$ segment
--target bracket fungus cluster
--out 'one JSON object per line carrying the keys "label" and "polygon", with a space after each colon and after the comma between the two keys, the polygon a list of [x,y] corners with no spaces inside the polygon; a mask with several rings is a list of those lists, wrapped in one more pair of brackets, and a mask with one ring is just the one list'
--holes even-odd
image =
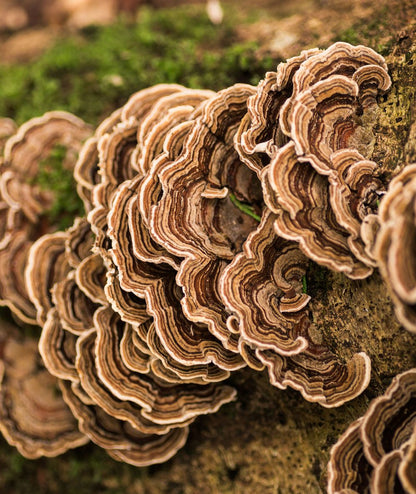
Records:
{"label": "bracket fungus cluster", "polygon": [[364,416],[353,422],[341,437],[331,451],[331,456],[328,468],[328,493],[363,494],[370,492],[375,494],[402,493],[411,494],[416,492],[416,382],[416,369],[412,369],[395,377],[385,394],[373,400]]}
{"label": "bracket fungus cluster", "polygon": [[400,173],[392,179],[386,193],[381,202],[378,216],[371,215],[367,220],[365,227],[372,254],[389,289],[395,305],[396,315],[405,328],[416,334],[416,271],[414,251],[416,236],[416,164],[411,164],[402,169]]}
{"label": "bracket fungus cluster", "polygon": [[[1,345],[0,427],[7,439],[29,457],[56,453],[91,440],[115,458],[138,466],[167,461],[185,442],[190,424],[200,415],[214,412],[237,396],[234,389],[223,382],[235,371],[247,365],[256,371],[267,368],[272,386],[297,389],[307,400],[334,408],[359,395],[369,384],[371,363],[365,352],[355,353],[348,362],[341,361],[314,332],[308,295],[302,283],[311,260],[355,279],[365,278],[389,256],[385,229],[400,228],[393,218],[397,208],[389,191],[377,217],[378,199],[385,191],[376,163],[369,160],[374,140],[371,128],[377,109],[377,97],[390,87],[385,60],[368,47],[337,43],[326,50],[308,50],[280,65],[255,87],[240,83],[220,91],[191,90],[177,84],[163,84],[134,93],[126,103],[101,123],[94,133],[79,119],[65,112],[52,112],[28,122],[18,129],[7,119],[0,122],[0,142],[4,143],[0,181],[0,303],[10,308],[18,326],[27,323],[39,325],[38,355],[34,341]],[[65,148],[64,166],[72,170],[86,213],[65,232],[56,231],[44,213],[54,198],[35,184],[39,168],[56,144]],[[47,392],[37,397],[56,419],[57,427],[44,432],[19,422],[37,402],[20,392],[26,381],[46,375],[46,386],[60,387],[51,406]],[[393,292],[413,305],[411,279],[400,282],[410,293],[406,299],[401,288]],[[376,246],[370,245],[369,224],[381,224]],[[22,363],[16,356],[19,347],[31,356]],[[401,246],[392,248],[411,249],[411,230]],[[407,267],[394,262],[395,275]],[[407,214],[414,215],[410,201]]]}

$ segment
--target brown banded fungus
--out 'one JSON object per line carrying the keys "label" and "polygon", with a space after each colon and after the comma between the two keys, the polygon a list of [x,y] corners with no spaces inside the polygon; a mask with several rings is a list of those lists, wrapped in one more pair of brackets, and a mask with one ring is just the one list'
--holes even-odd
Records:
{"label": "brown banded fungus", "polygon": [[355,150],[344,150],[333,154],[334,170],[329,177],[319,174],[310,163],[300,162],[295,150],[294,142],[290,142],[279,150],[263,173],[265,199],[270,209],[276,213],[275,230],[282,237],[299,242],[301,248],[309,258],[331,269],[342,272],[352,278],[364,278],[371,274],[374,262],[366,252],[364,243],[361,238],[361,223],[365,216],[377,208],[377,194],[382,188],[381,182],[372,174],[377,164],[363,159]]}
{"label": "brown banded fungus", "polygon": [[328,466],[328,494],[345,493],[343,492],[362,494],[369,493],[390,493],[397,492],[413,494],[415,490],[416,467],[414,461],[414,455],[416,440],[416,369],[412,369],[395,377],[385,394],[373,400],[364,416],[354,422],[340,438],[331,451],[331,456]]}
{"label": "brown banded fungus", "polygon": [[371,152],[374,141],[371,127],[377,107],[376,97],[387,90],[390,85],[387,67],[382,57],[370,49],[362,46],[354,47],[345,43],[336,43],[325,51],[312,53],[298,65],[292,79],[292,93],[280,110],[278,125],[290,141],[284,146],[275,144],[270,154],[271,164],[262,171],[265,200],[269,208],[277,214],[276,232],[288,239],[298,241],[303,251],[315,261],[334,270],[343,272],[352,278],[363,278],[371,274],[374,263],[367,251],[361,236],[361,225],[366,216],[376,211],[377,195],[383,192],[383,186],[377,176],[377,165],[365,159]]}
{"label": "brown banded fungus", "polygon": [[247,98],[254,93],[254,87],[238,84],[220,92],[206,103],[200,117],[196,118],[183,145],[181,154],[157,174],[162,187],[160,200],[151,207],[149,231],[153,237],[175,256],[185,259],[180,264],[177,280],[185,295],[182,304],[186,318],[198,324],[207,324],[210,332],[219,339],[228,350],[237,351],[238,339],[226,327],[226,315],[218,290],[219,276],[241,247],[249,232],[258,225],[255,217],[245,214],[235,206],[235,199],[254,205],[260,211],[262,200],[258,179],[255,174],[239,160],[234,144],[234,137],[242,118],[247,110]]}
{"label": "brown banded fungus", "polygon": [[9,306],[13,313],[26,322],[36,324],[36,311],[27,294],[24,277],[29,249],[33,242],[43,234],[53,230],[54,226],[49,224],[44,217],[44,211],[50,207],[54,195],[49,191],[44,191],[34,183],[42,165],[46,162],[58,145],[65,151],[62,166],[72,170],[83,141],[89,136],[90,130],[83,121],[68,113],[62,112],[50,112],[41,117],[32,119],[21,126],[16,133],[6,141],[0,180],[0,203],[6,202],[7,226],[0,241],[0,304]]}
{"label": "brown banded fungus", "polygon": [[307,58],[321,51],[317,49],[305,50],[298,56],[292,58],[285,62],[278,65],[276,72],[268,72],[263,80],[257,86],[256,93],[249,97],[247,103],[247,112],[240,125],[236,137],[235,144],[241,160],[250,168],[259,174],[263,168],[270,162],[270,157],[289,140],[283,132],[279,120],[279,114],[282,107],[293,92],[293,84],[292,80],[295,73]]}
{"label": "brown banded fungus", "polygon": [[[52,383],[58,379],[65,401],[79,424],[75,442],[89,438],[116,459],[140,466],[167,461],[185,443],[189,425],[201,414],[212,413],[235,398],[235,389],[220,383],[246,364],[256,370],[268,369],[270,382],[278,388],[294,387],[308,400],[335,408],[363,392],[370,379],[370,359],[362,351],[344,363],[315,338],[303,282],[310,259],[353,278],[368,277],[375,264],[366,225],[377,210],[378,195],[383,191],[376,164],[366,159],[373,145],[372,126],[377,96],[390,87],[384,59],[370,49],[337,43],[325,51],[309,50],[270,71],[257,88],[240,83],[218,92],[187,89],[176,84],[163,84],[134,93],[125,105],[109,116],[79,150],[89,131],[77,118],[56,111],[26,124],[6,143],[0,181],[0,258],[0,299],[22,319],[43,325],[38,348]],[[53,196],[30,183],[56,143],[66,147],[69,168],[80,150],[73,174],[88,217],[78,218],[66,233],[55,233],[42,217]],[[416,450],[407,438],[399,452],[380,462],[371,482],[381,484],[386,475],[401,469],[409,484],[414,480],[410,459]],[[359,465],[369,446],[361,436],[363,418],[347,436],[354,449],[346,464]],[[372,465],[352,487],[367,485]]]}
{"label": "brown banded fungus", "polygon": [[44,368],[39,357],[36,340],[19,336],[18,327],[9,327],[3,321],[0,332],[1,345],[0,360],[0,430],[8,442],[16,447],[21,454],[29,458],[37,458],[41,456],[56,456],[71,448],[77,447],[88,442],[88,438],[79,431],[75,420],[59,392],[57,379]]}
{"label": "brown banded fungus", "polygon": [[126,462],[136,466],[145,466],[163,462],[174,456],[179,449],[184,446],[189,432],[187,427],[173,429],[163,434],[145,434],[134,428],[127,422],[118,420],[104,412],[101,408],[91,403],[87,403],[74,393],[73,388],[65,381],[61,381],[60,385],[65,399],[78,421],[80,430],[96,444],[105,449],[108,454],[116,460]]}
{"label": "brown banded fungus", "polygon": [[407,166],[392,180],[386,193],[381,202],[377,222],[378,231],[373,249],[373,253],[381,273],[390,290],[395,306],[396,314],[401,323],[410,331],[416,332],[416,271],[414,249],[416,234],[416,163]]}
{"label": "brown banded fungus", "polygon": [[[159,86],[159,91],[144,91],[131,98],[124,108],[130,107],[132,101],[151,96],[151,101],[155,106],[149,106],[146,114],[141,113],[142,121],[135,117],[129,109],[130,121],[120,123],[99,138],[97,142],[101,181],[93,190],[95,209],[88,215],[97,236],[95,248],[102,255],[108,274],[105,293],[112,306],[125,322],[138,323],[152,317],[157,334],[169,356],[170,363],[178,361],[178,371],[182,378],[186,365],[194,375],[192,368],[196,366],[202,370],[203,366],[207,366],[206,379],[214,371],[214,381],[218,380],[220,374],[215,367],[222,369],[223,378],[228,377],[230,371],[243,365],[239,356],[227,351],[203,326],[188,321],[183,314],[180,301],[182,297],[181,292],[175,281],[176,270],[165,263],[160,263],[156,251],[164,251],[153,242],[137,209],[133,209],[137,199],[137,188],[141,181],[140,167],[145,168],[145,160],[140,160],[141,152],[149,159],[149,151],[144,153],[145,142],[153,146],[153,153],[161,152],[166,132],[179,121],[189,117],[211,94],[210,92],[186,90],[177,86]],[[154,134],[153,126],[163,125],[163,131]],[[166,122],[171,116],[175,117],[170,124]],[[139,258],[135,254],[139,251],[143,253]],[[130,170],[126,176],[123,171]],[[134,244],[133,239],[140,240]],[[175,101],[179,106],[174,108]],[[123,109],[121,117],[125,114]],[[135,216],[132,220],[130,214]]]}
{"label": "brown banded fungus", "polygon": [[[390,83],[387,73],[387,66],[383,57],[371,49],[362,45],[354,46],[344,42],[337,42],[324,51],[313,53],[304,60],[293,77],[293,89],[291,97],[285,104],[280,113],[282,131],[288,136],[293,138],[293,125],[300,125],[295,122],[294,114],[296,107],[303,98],[309,99],[312,95],[309,91],[313,86],[335,75],[357,80],[361,92],[359,102],[365,102],[366,106],[373,104],[375,100],[367,101],[368,95],[376,96],[378,90],[387,90]],[[365,83],[361,75],[363,71],[362,67],[370,67],[370,70],[364,69]],[[315,105],[318,101],[312,98],[311,103]],[[303,97],[302,93],[306,93]],[[307,115],[311,115],[308,111]]]}
{"label": "brown banded fungus", "polygon": [[286,356],[293,355],[302,352],[307,346],[307,328],[309,324],[306,307],[311,298],[302,292],[302,277],[306,272],[308,261],[294,242],[287,241],[273,233],[274,214],[266,213],[258,229],[245,242],[243,252],[237,255],[224,271],[220,283],[221,294],[227,308],[236,315],[239,325],[240,341],[244,341],[259,349],[269,349]]}
{"label": "brown banded fungus", "polygon": [[[241,366],[241,362],[235,354],[226,351],[221,344],[208,330],[205,325],[192,323],[184,315],[181,304],[182,294],[176,283],[176,270],[166,264],[160,264],[146,263],[132,256],[129,250],[129,243],[131,236],[128,230],[128,221],[125,203],[130,200],[137,200],[136,195],[131,195],[128,189],[129,183],[120,187],[113,201],[113,207],[109,217],[109,235],[112,240],[112,252],[114,261],[118,268],[121,287],[127,292],[131,292],[137,297],[145,299],[144,307],[147,314],[153,317],[155,330],[164,347],[169,355],[180,364],[190,367],[213,364],[225,370],[232,370]],[[120,309],[120,305],[115,299],[112,306],[118,306],[122,318],[124,313]],[[224,373],[225,378],[229,373]]]}
{"label": "brown banded fungus", "polygon": [[[117,186],[125,180],[135,177],[139,171],[138,137],[145,140],[145,136],[140,135],[140,125],[145,123],[154,105],[170,95],[181,92],[184,88],[178,85],[161,84],[135,93],[122,108],[113,113],[97,130],[94,136],[88,144],[89,152],[77,163],[76,171],[94,168],[94,180],[89,183],[92,196],[93,209],[90,213],[88,218],[96,237],[95,247],[104,258],[108,259],[108,240],[106,236],[106,216],[109,212],[110,200]],[[151,131],[151,124],[146,128]],[[84,186],[89,182],[86,179]],[[160,118],[160,115],[153,118]]]}
{"label": "brown banded fungus", "polygon": [[317,402],[326,407],[339,406],[359,395],[367,387],[370,378],[371,362],[365,353],[355,354],[349,362],[342,364],[328,349],[314,341],[309,332],[311,324],[307,305],[311,297],[303,292],[302,279],[306,273],[308,261],[295,242],[288,241],[274,234],[273,227],[275,216],[266,212],[258,229],[249,236],[242,253],[238,254],[225,270],[221,279],[221,292],[225,305],[233,315],[231,318],[239,322],[240,349],[244,344],[253,349],[258,360],[267,367],[271,383],[282,390],[288,386],[300,391],[307,400]]}
{"label": "brown banded fungus", "polygon": [[[79,421],[79,427],[89,438],[106,449],[113,456],[136,465],[152,464],[172,456],[186,439],[188,425],[200,414],[215,412],[221,405],[234,399],[235,391],[230,387],[202,382],[198,384],[191,383],[187,384],[177,377],[175,383],[165,380],[152,372],[151,361],[159,359],[150,350],[145,340],[139,338],[140,352],[135,353],[135,365],[126,365],[123,359],[122,343],[126,333],[136,330],[129,324],[122,321],[110,307],[107,300],[100,302],[102,295],[96,295],[95,302],[88,297],[92,286],[106,282],[105,278],[96,274],[97,254],[89,254],[85,259],[75,256],[75,268],[62,270],[60,278],[49,276],[49,280],[55,281],[52,291],[52,297],[38,296],[36,300],[40,315],[47,313],[39,346],[40,352],[50,373],[70,384],[62,384],[65,399]],[[76,252],[88,254],[91,240],[86,233],[85,224],[80,220],[65,234],[59,233],[42,237],[32,248],[30,253],[31,265],[42,266],[50,251],[56,248],[65,256],[68,247],[74,239],[78,239]],[[137,334],[144,334],[137,326],[144,325],[148,329],[147,321],[150,317],[144,310],[142,320],[136,321]],[[28,269],[27,284],[34,284],[33,269]],[[58,264],[69,266],[68,258]],[[90,275],[95,279],[91,282],[84,282]],[[35,295],[45,289],[30,290]],[[158,447],[164,452],[159,455]],[[104,294],[103,285],[100,292]]]}

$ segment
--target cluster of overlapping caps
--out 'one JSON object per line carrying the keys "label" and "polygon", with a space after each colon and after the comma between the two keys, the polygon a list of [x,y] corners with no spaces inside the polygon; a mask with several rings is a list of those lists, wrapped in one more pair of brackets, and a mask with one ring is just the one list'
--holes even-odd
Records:
{"label": "cluster of overlapping caps", "polygon": [[[389,89],[390,81],[384,59],[369,48],[338,42],[326,50],[308,50],[280,65],[255,87],[239,83],[217,93],[164,84],[138,92],[100,125],[91,138],[90,128],[73,115],[54,111],[14,129],[13,122],[3,120],[4,149],[0,182],[0,299],[20,321],[41,326],[39,341],[20,338],[18,329],[3,325],[1,351],[0,430],[26,457],[51,456],[92,440],[116,459],[140,466],[168,460],[185,442],[189,426],[199,414],[213,413],[236,396],[233,388],[223,383],[232,372],[247,365],[256,370],[267,368],[271,384],[279,388],[293,387],[307,399],[328,407],[337,407],[360,394],[370,382],[371,361],[363,351],[346,363],[338,360],[312,328],[303,279],[310,260],[355,279],[366,278],[378,266],[391,287],[400,320],[410,329],[415,331],[416,271],[414,251],[416,170],[411,166],[404,169],[404,178],[395,179],[387,196],[376,163],[368,160],[375,139],[370,124],[376,120],[377,97]],[[33,183],[40,165],[57,144],[67,149],[63,165],[72,170],[87,214],[65,232],[55,232],[44,215],[54,198]],[[351,463],[341,445],[330,460]]]}

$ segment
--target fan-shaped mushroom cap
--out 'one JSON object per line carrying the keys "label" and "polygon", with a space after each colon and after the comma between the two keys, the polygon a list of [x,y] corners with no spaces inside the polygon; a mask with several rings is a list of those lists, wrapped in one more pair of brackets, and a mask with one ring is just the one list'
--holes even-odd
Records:
{"label": "fan-shaped mushroom cap", "polygon": [[[153,322],[149,325],[146,337],[146,341],[152,354],[156,359],[152,360],[151,367],[155,375],[167,382],[176,383],[184,382],[185,383],[206,384],[212,382],[219,382],[225,380],[230,374],[228,370],[223,369],[214,363],[210,363],[186,365],[179,362],[169,354],[164,344],[158,335]],[[139,333],[142,329],[142,325],[136,329]],[[238,365],[241,366],[241,361],[238,356]]]}
{"label": "fan-shaped mushroom cap", "polygon": [[0,277],[0,303],[7,305],[21,319],[32,324],[36,323],[36,310],[29,298],[24,282],[24,272],[26,268],[28,252],[32,243],[44,233],[50,231],[51,225],[46,224],[42,217],[45,208],[50,206],[53,194],[43,191],[31,183],[39,171],[41,163],[48,158],[56,145],[64,146],[66,150],[63,166],[72,169],[83,140],[89,135],[90,130],[80,119],[68,113],[62,112],[50,112],[41,117],[32,119],[21,126],[13,137],[9,138],[5,146],[4,160],[0,182],[0,200],[2,214],[5,218],[5,229],[0,240],[0,272],[5,272]]}
{"label": "fan-shaped mushroom cap", "polygon": [[[138,138],[140,134],[140,126],[145,123],[146,119],[155,104],[172,94],[186,91],[184,87],[173,84],[162,84],[135,93],[115,116],[113,120],[109,121],[104,127],[97,130],[95,137],[95,143],[97,150],[95,157],[99,161],[93,166],[97,166],[101,176],[96,176],[98,183],[91,187],[93,195],[92,200],[94,208],[89,215],[89,221],[97,237],[95,247],[103,257],[107,258],[106,216],[109,210],[110,200],[117,186],[125,180],[134,177],[139,171],[137,160],[141,149],[138,143]],[[85,158],[90,161],[90,156],[94,153],[90,150]],[[79,168],[84,168],[84,163],[78,162]],[[140,137],[145,140],[146,134]],[[147,127],[150,133],[151,128]]]}
{"label": "fan-shaped mushroom cap", "polygon": [[396,314],[401,323],[410,331],[416,332],[416,266],[414,262],[414,245],[416,233],[416,163],[404,168],[390,183],[386,194],[381,202],[378,219],[378,231],[374,248],[374,256],[378,264],[380,271],[390,290],[395,306]]}
{"label": "fan-shaped mushroom cap", "polygon": [[75,278],[75,274],[72,270],[65,279],[54,284],[52,291],[54,304],[57,309],[61,323],[64,329],[78,335],[80,335],[94,327],[93,318],[96,309],[100,306],[92,302],[90,298],[81,290]]}
{"label": "fan-shaped mushroom cap", "polygon": [[73,417],[57,389],[57,380],[43,368],[39,359],[36,340],[24,339],[13,336],[2,321],[2,339],[0,361],[1,378],[0,395],[0,429],[7,441],[16,447],[23,456],[30,458],[37,458],[43,455],[48,456],[56,456],[71,448],[77,447],[88,442],[88,438],[79,432]]}
{"label": "fan-shaped mushroom cap", "polygon": [[[295,144],[291,141],[276,154],[268,168],[264,170],[263,185],[266,203],[276,213],[275,230],[282,237],[299,242],[301,248],[308,257],[321,264],[334,270],[343,272],[351,278],[363,278],[371,274],[372,268],[363,262],[373,263],[365,253],[364,246],[359,237],[359,226],[357,213],[354,209],[362,194],[361,204],[365,199],[367,190],[356,192],[357,186],[354,182],[354,178],[364,176],[364,183],[370,183],[377,187],[378,181],[374,179],[368,169],[372,164],[359,158],[353,151],[345,156],[339,154],[335,157],[336,164],[340,163],[340,170],[331,174],[331,185],[325,176],[321,175],[308,163],[299,161],[295,151]],[[341,170],[341,164],[346,162],[349,168]]]}
{"label": "fan-shaped mushroom cap", "polygon": [[132,160],[140,174],[145,175],[149,170],[153,159],[159,156],[163,150],[163,143],[170,130],[180,123],[199,115],[201,105],[207,100],[215,95],[214,91],[202,90],[197,90],[182,88],[181,90],[169,95],[161,97],[153,106],[151,110],[141,123],[139,129],[137,137],[137,145]]}
{"label": "fan-shaped mushroom cap", "polygon": [[[112,251],[113,259],[118,268],[121,289],[146,299],[146,312],[153,317],[156,332],[167,352],[173,360],[177,360],[181,364],[187,366],[199,365],[212,363],[225,370],[229,370],[241,367],[242,363],[238,356],[224,349],[220,342],[212,335],[204,325],[192,323],[184,316],[181,303],[182,293],[176,283],[176,270],[165,264],[146,263],[136,258],[130,251],[131,235],[129,231],[129,224],[126,212],[128,202],[136,197],[132,193],[128,182],[119,188],[112,204],[112,209],[109,215],[109,235],[112,240]],[[112,305],[120,307],[116,300]],[[142,234],[146,234],[145,228]]]}
{"label": "fan-shaped mushroom cap", "polygon": [[248,98],[247,105],[247,113],[244,117],[235,138],[235,144],[241,160],[256,173],[260,173],[264,166],[268,164],[272,155],[287,142],[287,138],[283,133],[279,123],[279,114],[282,107],[292,93],[293,87],[292,80],[295,73],[306,59],[320,52],[317,48],[304,51],[299,55],[279,64],[276,72],[267,72],[265,78],[257,86],[256,93]]}
{"label": "fan-shaped mushroom cap", "polygon": [[[326,50],[315,54],[305,59],[293,77],[293,90],[291,98],[287,100],[280,114],[280,120],[282,129],[288,136],[292,136],[292,127],[296,119],[294,115],[295,110],[294,106],[302,92],[308,91],[314,84],[327,79],[335,75],[340,75],[349,78],[354,78],[354,74],[359,71],[361,67],[366,66],[374,67],[374,69],[364,73],[364,78],[370,82],[363,84],[361,76],[355,76],[358,83],[363,87],[363,90],[366,94],[374,80],[373,73],[377,74],[376,79],[379,80],[382,74],[382,79],[378,84],[379,90],[387,90],[389,85],[389,79],[387,75],[387,66],[383,57],[371,49],[362,45],[354,46],[344,42],[337,42],[332,45]],[[382,73],[379,68],[384,69]]]}
{"label": "fan-shaped mushroom cap", "polygon": [[103,262],[103,260],[99,254],[91,254],[83,259],[81,263],[78,266],[75,272],[76,281],[78,286],[91,301],[98,304],[105,305],[109,302],[105,294],[104,287],[108,274]]}
{"label": "fan-shaped mushroom cap", "polygon": [[188,135],[194,124],[193,120],[188,120],[181,123],[177,123],[169,132],[166,136],[163,142],[163,148],[159,157],[154,159],[149,170],[143,178],[140,184],[140,190],[138,193],[138,200],[140,207],[141,216],[145,222],[146,226],[150,227],[150,216],[152,206],[158,202],[162,187],[159,180],[159,175],[161,170],[166,167],[179,157],[182,151],[183,147]]}
{"label": "fan-shaped mushroom cap", "polygon": [[[354,116],[359,104],[360,88],[354,80],[340,75],[334,75],[326,79],[318,82],[309,89],[300,93],[293,104],[293,120],[291,128],[291,136],[295,144],[296,152],[300,160],[310,162],[319,173],[328,174],[332,168],[331,157],[333,152],[354,146],[354,136],[360,126],[355,121]],[[390,85],[390,80],[386,71],[385,75],[387,83],[383,86],[383,90],[387,90]]]}
{"label": "fan-shaped mushroom cap", "polygon": [[373,257],[367,248],[366,240],[363,236],[363,230],[362,225],[368,216],[373,215],[378,207],[378,197],[384,193],[384,187],[377,175],[377,164],[371,161],[365,160],[356,150],[346,149],[334,153],[331,157],[335,172],[329,176],[330,188],[330,202],[338,223],[349,232],[348,244],[351,250],[357,258],[367,265],[376,266]]}
{"label": "fan-shaped mushroom cap", "polygon": [[270,162],[270,157],[276,150],[287,142],[287,137],[282,133],[278,122],[280,109],[288,96],[288,92],[277,89],[277,76],[276,72],[267,72],[264,79],[258,84],[256,93],[249,97],[247,103],[247,113],[243,118],[235,137],[235,147],[238,152],[240,158],[247,166],[258,174]]}
{"label": "fan-shaped mushroom cap", "polygon": [[42,159],[46,158],[53,147],[58,144],[70,150],[71,156],[67,156],[67,165],[71,170],[75,162],[76,152],[82,147],[82,141],[86,139],[90,134],[91,130],[81,119],[67,112],[53,111],[32,119],[23,124],[18,130],[16,134],[9,139],[5,145],[4,158],[6,166],[13,170],[21,177],[34,178],[38,170],[39,164]]}
{"label": "fan-shaped mushroom cap", "polygon": [[275,386],[284,390],[288,386],[299,391],[306,400],[316,402],[325,407],[331,408],[340,406],[358,396],[366,389],[370,381],[371,367],[370,358],[363,352],[354,354],[352,358],[344,364],[340,363],[333,353],[322,347],[311,345],[304,352],[287,358],[269,350],[256,350],[256,356],[268,369],[270,382]]}
{"label": "fan-shaped mushroom cap", "polygon": [[[147,375],[140,375],[126,372],[122,379],[131,382],[131,387],[134,391],[135,401],[119,398],[104,383],[98,374],[96,363],[96,343],[97,337],[95,329],[83,334],[77,341],[77,348],[76,367],[82,388],[91,399],[95,405],[115,419],[128,422],[133,428],[144,434],[164,434],[176,426],[185,426],[192,422],[194,418],[180,417],[184,420],[173,420],[165,424],[159,424],[146,418],[143,414],[144,410],[141,404],[136,402],[142,397],[152,400],[152,379]],[[112,389],[118,389],[123,386],[123,382],[116,384]],[[113,346],[107,353],[115,351]],[[111,362],[114,364],[114,357]]]}
{"label": "fan-shaped mushroom cap", "polygon": [[39,221],[39,214],[49,207],[53,196],[50,192],[42,191],[31,183],[38,173],[42,161],[46,159],[57,145],[64,147],[66,151],[66,155],[63,164],[65,168],[72,170],[83,141],[90,135],[90,129],[82,120],[67,112],[54,111],[47,113],[40,117],[31,119],[20,127],[15,135],[10,138],[6,143],[4,151],[4,163],[9,175],[2,174],[2,188],[8,191],[8,201],[11,207],[19,207],[33,224]]}
{"label": "fan-shaped mushroom cap", "polygon": [[[240,225],[241,232],[226,223],[225,211],[229,201],[227,187],[235,188],[239,186],[241,190],[236,191],[240,199],[249,199],[247,195],[253,175],[246,167],[241,165],[233,146],[233,138],[240,120],[245,113],[247,98],[255,91],[252,86],[238,84],[225,90],[221,91],[204,106],[202,116],[196,120],[184,145],[184,149],[179,158],[160,172],[159,176],[163,189],[163,194],[159,201],[152,209],[151,231],[157,236],[157,240],[171,252],[180,257],[191,256],[196,252],[227,258],[233,258],[232,242],[239,244],[245,239],[240,237],[244,227]],[[214,214],[219,215],[221,205],[224,210],[218,225],[211,225]],[[249,227],[257,223],[251,218],[240,214],[244,223],[248,223]],[[234,232],[237,238],[231,238]],[[246,185],[243,189],[243,179]]]}
{"label": "fan-shaped mushroom cap", "polygon": [[85,218],[76,218],[72,226],[68,230],[65,245],[65,254],[70,267],[75,268],[87,257],[92,253],[93,242],[94,240],[91,231],[91,227]]}
{"label": "fan-shaped mushroom cap", "polygon": [[[29,183],[22,182],[20,177],[18,177],[15,171],[6,168],[1,174],[0,179],[0,193],[10,208],[21,211],[30,222],[35,223],[38,221],[40,215],[47,209],[51,201],[51,192],[40,190],[40,188]],[[24,201],[21,200],[24,196]]]}
{"label": "fan-shaped mushroom cap", "polygon": [[302,277],[306,272],[308,261],[296,245],[275,235],[273,229],[274,215],[266,212],[258,229],[250,235],[244,246],[243,252],[237,255],[225,269],[221,278],[221,294],[227,308],[238,317],[241,338],[256,348],[273,350],[282,355],[292,355],[303,351],[307,346],[307,331],[309,321],[305,307],[311,298],[302,292]]}
{"label": "fan-shaped mushroom cap", "polygon": [[331,456],[328,466],[328,493],[349,492],[365,493],[370,492],[379,493],[402,492],[411,493],[415,492],[415,465],[410,463],[414,457],[416,438],[416,369],[412,369],[395,377],[385,393],[371,402],[365,415],[352,424],[333,447],[331,451]]}
{"label": "fan-shaped mushroom cap", "polygon": [[9,236],[6,246],[0,250],[0,304],[8,306],[19,319],[30,324],[36,324],[36,309],[30,299],[27,290],[25,283],[25,272],[29,250],[32,243],[28,238],[28,230],[25,226],[23,229],[18,228]]}
{"label": "fan-shaped mushroom cap", "polygon": [[416,369],[412,369],[395,377],[385,394],[373,401],[365,415],[361,430],[361,434],[365,453],[367,459],[374,467],[380,462],[383,456],[392,450],[399,449],[405,442],[409,440],[416,425]]}
{"label": "fan-shaped mushroom cap", "polygon": [[337,443],[331,448],[331,458],[328,467],[328,484],[327,486],[328,494],[357,494],[369,492],[369,485],[373,469],[370,463],[366,460],[363,449],[360,433],[361,424],[363,419],[361,418],[352,423],[339,439]]}
{"label": "fan-shaped mushroom cap", "polygon": [[42,326],[44,324],[48,310],[53,306],[51,295],[51,289],[55,283],[64,279],[70,270],[70,266],[66,258],[65,242],[67,237],[66,233],[60,232],[52,234],[47,234],[39,238],[32,246],[29,252],[27,263],[25,276],[26,284],[30,299],[37,309],[37,318],[38,324]]}
{"label": "fan-shaped mushroom cap", "polygon": [[[243,252],[237,255],[224,271],[221,281],[221,292],[226,306],[235,315],[230,317],[228,326],[230,330],[236,330],[230,325],[239,322],[240,346],[244,341],[250,349],[254,349],[256,358],[268,368],[271,383],[283,389],[288,386],[300,391],[307,400],[317,402],[326,407],[339,406],[359,395],[369,384],[371,363],[366,353],[357,354],[346,364],[340,363],[335,356],[324,347],[316,344],[309,334],[310,320],[306,306],[310,298],[302,292],[302,278],[305,274],[308,263],[296,244],[278,237],[273,231],[274,215],[267,211],[258,229],[250,235],[244,246]],[[253,368],[251,354],[244,353],[249,357],[248,362]]]}
{"label": "fan-shaped mushroom cap", "polygon": [[145,466],[166,461],[174,455],[185,444],[188,434],[188,428],[175,428],[165,434],[157,435],[149,435],[141,433],[126,422],[115,419],[96,406],[84,403],[73,391],[68,381],[61,381],[60,384],[65,400],[69,405],[74,415],[79,420],[79,429],[95,443],[103,448],[115,459],[129,463],[136,466]]}
{"label": "fan-shaped mushroom cap", "polygon": [[[177,257],[171,254],[161,245],[154,241],[149,232],[148,224],[139,208],[139,199],[142,193],[146,193],[149,189],[142,189],[143,181],[142,177],[139,176],[125,185],[129,190],[124,193],[129,197],[125,204],[125,208],[127,213],[129,235],[131,243],[131,249],[134,256],[141,261],[159,264],[165,263],[176,269],[180,266],[180,261]],[[158,187],[158,183],[154,182],[150,185]]]}
{"label": "fan-shaped mushroom cap", "polygon": [[187,318],[194,322],[208,324],[210,332],[220,339],[225,347],[237,351],[237,342],[227,329],[223,304],[218,295],[218,280],[222,270],[240,249],[247,235],[258,224],[255,219],[237,209],[229,196],[251,203],[261,203],[261,195],[257,193],[258,181],[254,173],[239,161],[233,142],[237,128],[246,111],[247,98],[255,92],[251,86],[236,85],[219,93],[205,104],[201,117],[196,119],[183,146],[183,150],[179,157],[159,171],[159,179],[162,186],[161,199],[151,207],[150,231],[153,237],[175,256],[184,257],[176,280],[184,292],[183,307]]}
{"label": "fan-shaped mushroom cap", "polygon": [[97,337],[95,347],[98,375],[102,381],[119,399],[133,402],[143,407],[143,416],[156,423],[167,424],[177,424],[187,421],[191,418],[202,413],[211,413],[217,410],[224,403],[228,402],[235,397],[235,390],[228,386],[208,385],[203,386],[190,384],[173,386],[154,378],[150,375],[140,375],[132,373],[122,360],[120,353],[120,343],[124,325],[113,312],[107,309],[100,309],[95,314]]}
{"label": "fan-shaped mushroom cap", "polygon": [[47,314],[47,318],[43,326],[39,342],[39,351],[45,366],[52,375],[60,379],[69,380],[75,382],[79,382],[78,374],[75,367],[77,335],[66,330],[62,326],[59,315],[56,308],[51,308]]}

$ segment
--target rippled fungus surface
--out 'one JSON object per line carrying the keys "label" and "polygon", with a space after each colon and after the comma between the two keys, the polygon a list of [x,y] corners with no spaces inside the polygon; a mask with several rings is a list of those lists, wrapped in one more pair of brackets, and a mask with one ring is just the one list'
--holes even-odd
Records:
{"label": "rippled fungus surface", "polygon": [[[137,92],[93,131],[73,114],[52,111],[17,128],[8,118],[0,121],[1,164],[0,187],[0,304],[8,306],[16,317],[16,327],[1,327],[0,431],[25,456],[55,455],[91,440],[118,460],[141,466],[168,461],[185,443],[190,426],[199,415],[213,413],[236,397],[236,390],[225,382],[231,374],[246,365],[255,371],[267,369],[271,386],[296,389],[307,400],[331,409],[359,396],[371,381],[371,359],[361,350],[346,361],[339,359],[315,330],[305,277],[312,261],[354,279],[364,279],[379,267],[396,303],[398,319],[411,331],[415,331],[415,271],[412,260],[415,232],[415,165],[407,167],[388,185],[383,182],[379,165],[371,160],[370,121],[379,97],[391,87],[385,60],[370,48],[337,42],[326,50],[310,49],[276,67],[256,86],[237,84],[220,91],[192,90],[176,84],[162,84]],[[352,424],[331,452],[329,492],[366,492],[367,486],[399,481],[414,488],[413,456],[416,448],[411,431],[415,410],[412,385],[414,370],[397,377],[386,395],[375,400],[365,417]],[[63,233],[44,219],[53,197],[34,182],[40,167],[57,145],[63,147],[63,166],[72,171],[86,212]],[[406,435],[400,423],[388,451],[383,438],[388,423],[410,404],[412,413],[405,417]],[[38,325],[39,339],[25,340],[17,328],[24,323]],[[46,409],[51,416],[45,421],[40,410]]]}

